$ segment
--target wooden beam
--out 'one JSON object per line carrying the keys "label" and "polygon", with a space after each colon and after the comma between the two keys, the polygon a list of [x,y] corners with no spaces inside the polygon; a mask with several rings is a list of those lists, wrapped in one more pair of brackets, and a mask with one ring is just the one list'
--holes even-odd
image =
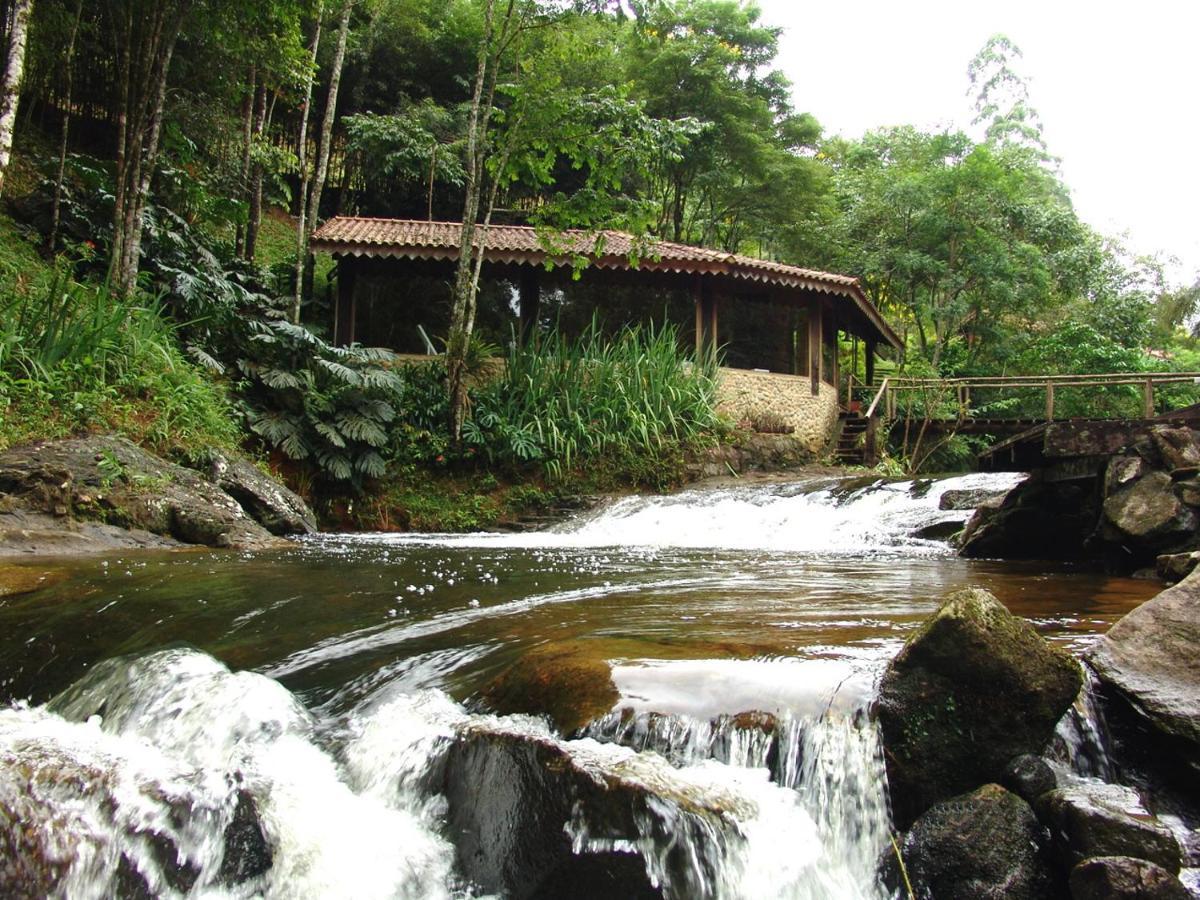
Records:
{"label": "wooden beam", "polygon": [[520,273],[519,286],[519,340],[523,345],[536,330],[540,311],[540,269],[530,266],[523,266]]}
{"label": "wooden beam", "polygon": [[823,364],[822,341],[823,321],[821,301],[817,300],[811,300],[808,319],[809,343],[809,361],[811,384],[811,392],[813,396],[819,395]]}
{"label": "wooden beam", "polygon": [[355,342],[356,295],[355,286],[357,272],[357,259],[350,256],[342,256],[337,261],[337,291],[335,304],[333,341],[334,345],[345,346]]}

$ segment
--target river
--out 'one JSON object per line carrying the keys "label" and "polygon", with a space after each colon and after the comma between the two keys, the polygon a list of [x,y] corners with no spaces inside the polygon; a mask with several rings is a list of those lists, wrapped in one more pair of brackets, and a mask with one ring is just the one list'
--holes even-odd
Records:
{"label": "river", "polygon": [[[941,510],[946,491],[1003,490],[1018,476],[972,475],[930,483],[848,483],[830,479],[684,492],[670,497],[621,499],[544,533],[460,535],[317,535],[280,552],[133,554],[73,563],[65,579],[0,603],[0,756],[36,768],[103,773],[107,800],[45,792],[21,799],[31,820],[69,836],[53,852],[68,897],[109,896],[131,863],[150,892],[162,895],[305,897],[467,897],[486,892],[466,877],[434,771],[463,730],[534,737],[593,772],[617,772],[657,799],[621,846],[597,832],[584,809],[567,828],[577,853],[639,853],[650,879],[673,896],[879,897],[874,865],[889,845],[886,784],[875,730],[866,714],[878,675],[912,628],[957,587],[983,585],[1050,639],[1078,652],[1160,585],[1044,564],[967,561],[921,530],[966,520],[971,510]],[[525,653],[560,646],[609,665],[620,698],[613,711],[568,740],[529,716],[494,716],[483,699],[491,683]],[[234,886],[223,880],[221,833],[235,815],[239,791],[253,796],[275,861],[269,870]],[[163,832],[194,872],[187,886],[173,885],[145,834]],[[770,714],[780,736],[774,744],[735,724],[736,713]],[[688,810],[725,809],[717,826]]]}

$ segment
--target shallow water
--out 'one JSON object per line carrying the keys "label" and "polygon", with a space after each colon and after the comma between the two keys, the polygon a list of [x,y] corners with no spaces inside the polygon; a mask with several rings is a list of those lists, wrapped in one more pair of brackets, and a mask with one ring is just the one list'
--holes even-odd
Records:
{"label": "shallow water", "polygon": [[[550,532],[518,535],[321,535],[279,552],[134,554],[74,564],[66,579],[37,593],[0,600],[0,699],[29,702],[0,716],[0,753],[38,742],[80,759],[103,745],[115,770],[161,781],[201,772],[193,803],[223,822],[232,807],[220,779],[233,773],[258,792],[277,865],[254,890],[277,896],[448,896],[474,893],[457,872],[438,799],[420,781],[449,740],[471,723],[552,737],[537,723],[487,717],[479,698],[488,683],[531,647],[569,642],[611,665],[626,719],[561,745],[588,765],[632,771],[667,791],[734,793],[751,804],[729,836],[680,827],[702,847],[687,878],[654,863],[661,822],[649,822],[634,844],[654,878],[717,896],[875,896],[872,865],[887,836],[886,796],[877,739],[864,715],[879,672],[913,627],[956,587],[983,585],[1050,638],[1078,651],[1161,586],[1043,564],[960,560],[945,544],[912,536],[928,524],[964,521],[970,512],[937,509],[946,489],[1010,486],[1010,476],[969,476],[929,485],[902,482],[849,490],[829,480],[623,500]],[[127,700],[142,713],[118,715],[111,707],[89,725],[83,711],[106,687],[90,685],[71,724],[37,706],[112,656],[158,651],[181,643],[199,649],[155,656],[139,674],[146,695]],[[784,736],[768,774],[765,750],[713,720],[749,709],[776,715]],[[200,888],[219,864],[221,854],[191,834],[201,875]],[[97,850],[77,882],[101,884],[116,862]],[[604,850],[582,821],[571,827],[577,851]],[[765,887],[747,876],[765,864],[785,873]],[[325,809],[357,822],[334,835]],[[391,833],[408,835],[398,860]],[[158,717],[162,705],[178,711],[170,723]],[[332,873],[361,871],[345,884]]]}

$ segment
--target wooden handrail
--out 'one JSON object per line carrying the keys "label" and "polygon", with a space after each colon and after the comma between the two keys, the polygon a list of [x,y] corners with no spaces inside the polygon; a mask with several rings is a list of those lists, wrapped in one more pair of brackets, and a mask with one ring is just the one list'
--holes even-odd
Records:
{"label": "wooden handrail", "polygon": [[877,407],[889,388],[890,377],[885,377],[881,383],[879,388],[874,397],[865,414],[866,419],[871,419],[875,414]]}
{"label": "wooden handrail", "polygon": [[1187,382],[1200,384],[1200,372],[1149,372],[1145,373],[1114,373],[1087,375],[1005,376],[992,376],[949,378],[913,378],[897,377],[890,379],[897,390],[939,386],[994,387],[1043,387],[1050,382],[1058,386],[1079,387],[1086,386],[1143,384],[1148,380],[1155,383],[1176,383]]}

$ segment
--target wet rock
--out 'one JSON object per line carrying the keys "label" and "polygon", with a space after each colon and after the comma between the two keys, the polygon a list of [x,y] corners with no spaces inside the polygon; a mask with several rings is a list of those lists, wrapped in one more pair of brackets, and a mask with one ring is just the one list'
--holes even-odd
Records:
{"label": "wet rock", "polygon": [[235,499],[193,471],[155,457],[125,439],[109,436],[91,436],[10,449],[0,455],[0,491],[20,500],[27,509],[52,514],[60,508],[77,518],[95,519],[124,528],[135,528],[188,543],[248,549],[276,546],[277,539],[247,515]]}
{"label": "wet rock", "polygon": [[910,535],[915,538],[929,540],[949,540],[963,530],[963,523],[958,520],[949,520],[928,525],[913,531]]}
{"label": "wet rock", "polygon": [[318,529],[315,515],[300,497],[274,479],[266,475],[245,458],[215,451],[204,473],[207,478],[236,500],[248,514],[274,535],[282,536],[313,533]]}
{"label": "wet rock", "polygon": [[1183,427],[1156,426],[1150,431],[1150,436],[1163,462],[1163,467],[1169,470],[1194,470],[1200,466],[1200,434],[1191,428]]}
{"label": "wet rock", "polygon": [[1017,755],[1039,752],[1051,738],[1056,724],[1077,696],[1082,680],[1080,668],[1069,654],[1046,643],[1028,623],[1010,614],[989,592],[980,589],[968,589],[955,593],[909,640],[884,673],[874,711],[881,727],[895,820],[903,828],[932,804],[1003,777],[1006,764]]}
{"label": "wet rock", "polygon": [[938,803],[919,817],[904,839],[902,853],[917,896],[938,900],[968,900],[1003,897],[1007,900],[1032,900],[1054,895],[1052,872],[1041,845],[1044,836],[1033,812],[1025,801],[996,784],[987,784],[971,793]]}
{"label": "wet rock", "polygon": [[1090,858],[1079,863],[1070,873],[1069,884],[1072,900],[1189,900],[1191,895],[1178,878],[1165,869],[1145,860],[1121,856]]}
{"label": "wet rock", "polygon": [[1049,559],[1082,559],[1093,555],[1087,544],[1096,527],[1100,512],[1099,492],[1088,478],[1081,481],[1046,481],[1040,472],[1036,472],[1010,491],[998,505],[985,504],[977,509],[963,531],[960,554],[972,558]]}
{"label": "wet rock", "polygon": [[254,798],[246,790],[238,790],[233,815],[225,830],[223,842],[224,854],[218,876],[219,881],[228,885],[238,884],[264,874],[273,866],[273,853],[263,829]]}
{"label": "wet rock", "polygon": [[1169,554],[1164,554],[1157,557],[1155,572],[1158,577],[1169,582],[1179,582],[1188,576],[1200,562],[1200,551],[1190,551],[1181,553]]}
{"label": "wet rock", "polygon": [[1195,513],[1181,502],[1175,493],[1171,478],[1163,472],[1154,471],[1148,474],[1129,487],[1110,496],[1104,501],[1103,508],[1106,523],[1115,534],[1116,539],[1127,539],[1143,545],[1155,545],[1189,534],[1195,530],[1197,522]]}
{"label": "wet rock", "polygon": [[1050,829],[1057,852],[1071,867],[1088,858],[1098,856],[1130,856],[1150,861],[1176,874],[1181,867],[1182,853],[1178,840],[1168,828],[1147,812],[1136,792],[1127,787],[1096,782],[1087,782],[1050,791],[1037,802],[1038,815]]}
{"label": "wet rock", "polygon": [[607,661],[597,655],[598,650],[583,640],[558,644],[548,644],[529,650],[484,690],[484,699],[491,709],[502,714],[521,713],[546,716],[560,734],[570,735],[611,710],[620,697],[611,675],[611,667]]}
{"label": "wet rock", "polygon": [[1002,785],[1032,805],[1039,797],[1057,787],[1057,780],[1053,771],[1043,758],[1032,754],[1022,754],[1009,761],[1005,768],[1002,780]]}
{"label": "wet rock", "polygon": [[[514,898],[584,897],[589,898],[628,897],[638,898],[707,896],[712,889],[693,868],[719,856],[712,844],[725,833],[721,810],[685,797],[673,796],[658,784],[655,791],[609,766],[582,763],[555,741],[533,735],[471,729],[449,749],[442,792],[448,803],[447,819],[462,872],[481,889]],[[661,888],[652,885],[643,854],[646,841],[661,843],[663,871],[657,873]],[[586,834],[587,838],[574,853],[573,838]]]}
{"label": "wet rock", "polygon": [[943,492],[939,501],[939,509],[960,511],[974,509],[986,505],[997,506],[1009,492],[990,490],[982,487],[974,489],[951,489]]}
{"label": "wet rock", "polygon": [[1194,572],[1180,583],[1162,592],[1123,617],[1093,647],[1087,658],[1104,686],[1126,702],[1136,716],[1164,741],[1164,748],[1195,773],[1200,772],[1200,652],[1200,572]]}

